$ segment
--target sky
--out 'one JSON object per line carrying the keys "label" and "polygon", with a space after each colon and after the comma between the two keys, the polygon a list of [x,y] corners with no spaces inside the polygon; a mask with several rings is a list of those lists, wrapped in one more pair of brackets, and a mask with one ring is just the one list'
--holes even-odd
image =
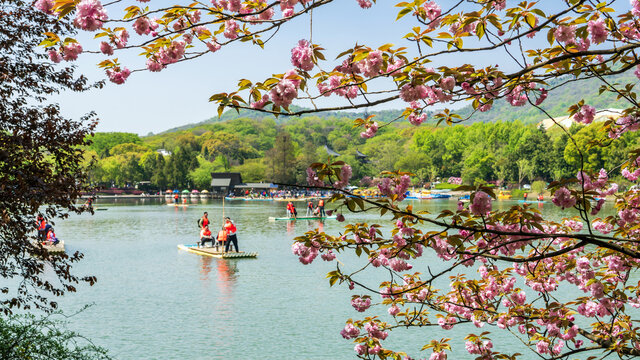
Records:
{"label": "sky", "polygon": [[[159,73],[144,71],[133,73],[124,85],[117,85],[107,81],[105,88],[79,93],[67,93],[54,97],[53,101],[59,102],[65,115],[76,118],[92,110],[96,111],[100,120],[97,131],[123,131],[146,135],[151,132],[156,133],[178,126],[199,122],[217,115],[217,106],[207,100],[214,93],[235,90],[238,79],[247,78],[253,81],[260,81],[275,73],[282,73],[292,68],[290,61],[291,50],[300,39],[309,38],[309,17],[287,24],[263,49],[247,44],[241,44],[224,47],[214,54],[208,54],[197,59],[171,65]],[[381,1],[371,9],[361,10],[355,0],[340,0],[313,12],[313,42],[323,46],[328,59],[333,59],[340,52],[356,43],[367,43],[373,46],[396,42],[406,31],[406,27],[394,22],[396,11],[389,1]],[[104,72],[95,65],[105,59],[104,55],[84,53],[76,62],[78,71],[93,80],[105,79]],[[136,55],[141,51],[125,54],[115,52],[121,63],[132,70],[144,68],[145,57]],[[77,37],[85,49],[97,49],[98,42],[92,39],[92,34],[84,33]],[[400,104],[391,107],[400,108]]]}
{"label": "sky", "polygon": [[[308,39],[310,34],[309,16],[288,22],[266,45],[264,50],[252,45],[237,42],[213,54],[209,53],[194,60],[173,64],[158,73],[143,71],[134,72],[122,86],[107,81],[105,88],[79,93],[66,92],[51,99],[60,104],[64,114],[76,119],[90,111],[95,111],[100,119],[97,131],[123,131],[145,135],[188,124],[195,123],[217,116],[217,106],[207,100],[214,93],[234,91],[239,79],[244,78],[254,81],[261,81],[275,73],[282,73],[292,68],[290,60],[291,50],[300,39]],[[397,8],[392,7],[397,1],[379,0],[372,8],[364,10],[359,7],[356,0],[338,0],[313,11],[313,42],[325,48],[326,59],[334,59],[341,52],[357,43],[375,47],[388,43],[398,46],[411,46],[401,38],[415,26],[410,15],[396,22]],[[444,65],[455,66],[467,62],[483,66],[500,63],[504,71],[516,65],[503,53],[473,54],[470,58],[460,55],[436,58],[431,65],[435,67]],[[105,55],[84,53],[76,62],[77,70],[93,80],[105,79],[104,71],[97,67],[97,63],[105,59]],[[141,51],[135,49],[126,53],[115,52],[121,63],[132,70],[144,68],[145,57],[136,55]],[[93,33],[82,33],[78,37],[85,50],[98,48],[99,41],[92,39]],[[342,98],[333,96],[321,99],[319,105],[345,105]],[[403,103],[396,102],[373,108],[368,111],[404,107]],[[155,0],[150,3],[154,6],[171,4],[166,0]],[[141,39],[131,31],[132,35],[129,44],[138,43]],[[541,0],[546,4],[553,6],[560,3],[555,0]],[[112,17],[121,13],[116,9],[108,8]],[[128,0],[116,6],[127,6],[135,2]],[[447,1],[442,0],[443,8]],[[332,67],[325,65],[324,70]]]}

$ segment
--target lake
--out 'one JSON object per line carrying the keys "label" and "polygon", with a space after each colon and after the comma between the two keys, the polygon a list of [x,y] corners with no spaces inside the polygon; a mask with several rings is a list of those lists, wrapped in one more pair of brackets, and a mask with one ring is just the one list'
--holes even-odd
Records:
{"label": "lake", "polygon": [[[65,313],[75,312],[88,303],[93,306],[69,319],[71,328],[107,349],[117,359],[354,359],[353,344],[339,335],[347,319],[365,317],[350,306],[351,294],[365,294],[342,286],[331,288],[325,278],[326,273],[335,269],[336,262],[326,263],[318,257],[312,265],[303,266],[291,252],[292,239],[321,225],[327,233],[338,234],[344,225],[331,219],[323,224],[316,221],[267,222],[269,216],[285,216],[285,202],[225,201],[224,210],[237,224],[240,250],[259,252],[258,258],[228,260],[205,257],[179,250],[177,244],[194,243],[199,235],[197,220],[208,210],[212,230],[217,230],[221,224],[223,203],[219,200],[200,200],[185,208],[168,207],[162,199],[99,199],[96,205],[109,210],[73,216],[56,222],[56,234],[66,242],[67,252],[80,251],[86,256],[75,268],[76,274],[97,276],[98,281],[93,287],[81,286],[77,292],[58,299]],[[393,331],[385,342],[387,348],[408,351],[412,357],[428,357],[431,352],[420,352],[421,346],[433,338],[451,337],[457,347],[449,359],[474,357],[465,352],[460,330],[443,331],[439,326],[405,331]],[[514,338],[486,326],[482,329],[466,328],[471,332],[493,331],[493,339],[497,349],[509,349]],[[436,211],[457,206],[454,200],[413,201],[415,207]],[[345,214],[347,221],[379,222],[379,216],[372,214]],[[419,263],[413,262],[416,272],[427,266],[439,267],[439,260],[426,256]],[[554,217],[561,216],[557,208],[548,202],[540,206],[544,212]],[[516,201],[494,202],[494,208],[512,206]],[[353,255],[338,257],[347,264],[354,259]],[[536,355],[529,351],[521,359],[535,359]],[[375,274],[370,274],[370,283],[377,286]],[[300,202],[297,207],[304,213],[304,205]]]}

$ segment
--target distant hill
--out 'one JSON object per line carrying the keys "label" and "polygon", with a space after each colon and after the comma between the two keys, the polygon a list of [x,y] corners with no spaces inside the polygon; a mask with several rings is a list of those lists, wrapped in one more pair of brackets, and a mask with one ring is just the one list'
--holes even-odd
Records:
{"label": "distant hill", "polygon": [[[602,94],[597,94],[602,83],[596,79],[587,79],[566,84],[555,90],[542,105],[551,116],[565,116],[568,108],[573,104],[582,99],[588,104],[598,109],[625,108],[625,103],[618,100],[614,94],[606,92]],[[530,105],[519,107],[512,107],[506,100],[502,99],[495,102],[491,110],[483,113],[477,112],[464,124],[469,124],[477,122],[493,122],[498,121],[509,122],[518,120],[526,124],[537,123],[548,117]],[[163,134],[193,129],[205,125],[223,122],[241,118],[258,120],[266,118],[275,119],[272,115],[250,110],[244,110],[236,111],[231,109],[224,112],[221,118],[216,116],[197,123],[189,124],[164,131],[158,134]],[[382,123],[391,121],[400,116],[403,109],[365,112],[339,112],[335,111],[310,114],[301,116],[301,118],[311,117],[320,119],[333,118],[363,118],[372,114],[376,114],[376,121]],[[638,81],[631,71],[624,74],[607,77],[607,81],[614,83],[618,82],[633,83]],[[464,117],[468,116],[474,111],[470,105],[457,110],[457,113]],[[276,119],[276,123],[283,124],[288,122],[293,117],[284,115]],[[549,84],[551,88],[563,80],[557,80]],[[297,111],[305,108],[292,106],[291,111]]]}

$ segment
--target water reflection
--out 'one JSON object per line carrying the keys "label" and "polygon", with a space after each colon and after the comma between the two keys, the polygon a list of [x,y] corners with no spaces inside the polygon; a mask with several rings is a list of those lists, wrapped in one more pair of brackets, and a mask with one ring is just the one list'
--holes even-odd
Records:
{"label": "water reflection", "polygon": [[200,279],[203,280],[209,280],[209,275],[212,269],[211,265],[213,258],[212,258],[208,256],[200,256],[201,260],[200,261],[200,272],[201,276]]}
{"label": "water reflection", "polygon": [[286,225],[287,229],[287,235],[289,236],[293,236],[295,232],[295,226],[296,220],[288,220]]}

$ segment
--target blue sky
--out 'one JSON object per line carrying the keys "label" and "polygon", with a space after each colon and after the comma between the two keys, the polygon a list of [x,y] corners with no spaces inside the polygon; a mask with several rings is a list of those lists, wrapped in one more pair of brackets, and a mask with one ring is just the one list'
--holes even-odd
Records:
{"label": "blue sky", "polygon": [[[108,82],[105,88],[81,93],[66,93],[54,98],[61,106],[66,115],[77,118],[91,110],[96,111],[101,119],[97,131],[126,131],[145,135],[150,132],[156,133],[174,127],[203,120],[215,116],[217,107],[207,100],[212,94],[235,89],[238,79],[243,78],[259,81],[275,73],[281,73],[291,68],[290,51],[300,39],[309,38],[309,20],[307,16],[285,26],[264,49],[245,44],[236,44],[226,47],[214,54],[208,54],[195,60],[171,65],[159,73],[134,72],[124,85],[118,85]],[[394,22],[396,12],[389,1],[381,1],[371,9],[361,10],[355,0],[339,0],[313,13],[313,41],[327,49],[327,59],[333,59],[340,52],[358,42],[377,46],[385,43],[397,41],[407,30]],[[105,78],[104,72],[95,65],[104,59],[104,55],[88,54],[84,53],[76,62],[79,71],[95,80]],[[140,51],[135,51],[125,54],[116,52],[115,56],[131,70],[143,68],[145,57],[136,55]],[[93,35],[84,33],[78,37],[86,50],[97,48],[98,43],[91,39]]]}
{"label": "blue sky", "polygon": [[[52,99],[60,103],[66,116],[77,118],[93,109],[101,119],[96,131],[125,131],[145,135],[150,132],[157,133],[173,127],[201,121],[215,116],[217,107],[207,100],[214,93],[234,90],[238,79],[245,78],[255,81],[260,81],[274,73],[281,73],[291,68],[290,51],[301,38],[309,39],[309,17],[304,17],[291,22],[284,26],[263,50],[255,46],[238,43],[223,48],[215,54],[208,54],[195,60],[171,65],[159,73],[145,71],[133,73],[124,85],[118,85],[108,82],[105,88],[81,93],[66,93]],[[326,59],[334,59],[338,53],[358,43],[375,47],[387,43],[405,46],[411,46],[401,37],[413,27],[410,16],[395,22],[397,11],[393,6],[395,1],[381,0],[370,9],[361,10],[355,0],[338,0],[315,11],[313,15],[313,42],[325,48]],[[453,66],[470,61],[476,65],[500,64],[507,69],[514,66],[513,61],[506,58],[506,54],[474,54],[471,60],[461,55],[435,58],[432,67],[444,65]],[[83,54],[76,63],[78,70],[94,80],[102,79],[106,76],[95,64],[105,59],[104,55]],[[141,51],[135,50],[126,53],[116,52],[115,56],[131,70],[144,68],[145,57],[136,55]],[[97,49],[98,41],[92,40],[93,34],[83,33],[78,38],[86,49]],[[320,105],[335,105],[344,104],[341,98],[333,96],[323,99]],[[402,103],[396,102],[377,109],[403,107]],[[133,32],[130,45],[138,40]],[[117,14],[116,10],[109,8],[109,14]],[[328,69],[332,67],[325,64],[323,68]]]}

